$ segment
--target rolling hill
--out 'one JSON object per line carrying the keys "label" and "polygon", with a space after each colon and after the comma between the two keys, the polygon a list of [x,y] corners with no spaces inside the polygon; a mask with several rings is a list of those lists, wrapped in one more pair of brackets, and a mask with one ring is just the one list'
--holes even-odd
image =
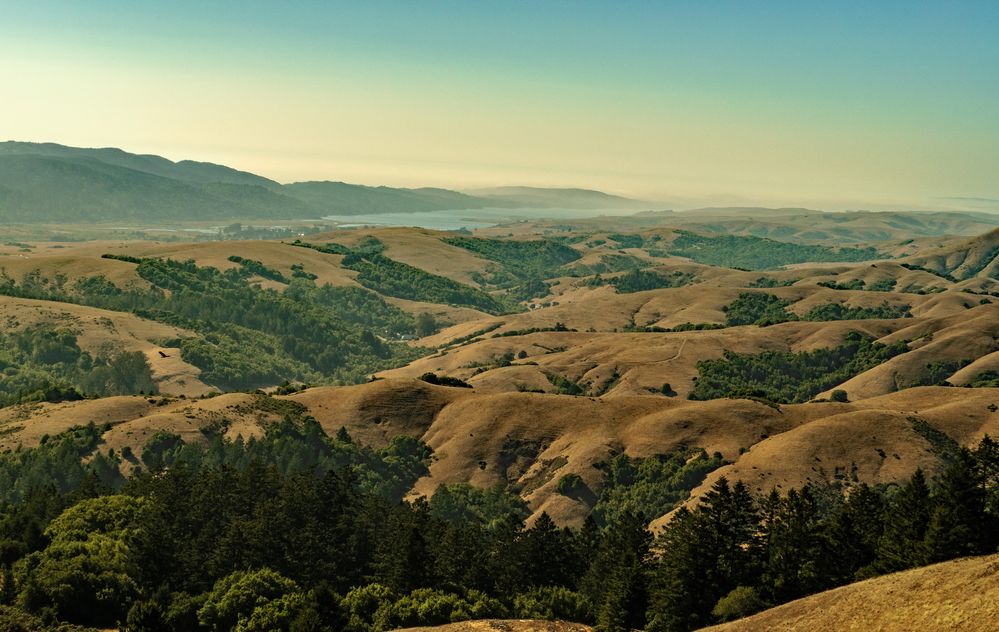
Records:
{"label": "rolling hill", "polygon": [[704,629],[714,632],[761,632],[803,630],[877,630],[883,632],[907,632],[913,630],[993,630],[999,615],[999,585],[996,580],[999,572],[999,555],[955,560],[855,583],[788,603],[744,619]]}
{"label": "rolling hill", "polygon": [[500,207],[636,208],[644,203],[594,191],[577,190],[510,188],[479,196],[436,188],[407,189],[365,186],[338,182],[303,182],[284,185],[260,176],[221,165],[186,160],[174,162],[158,156],[133,154],[114,148],[76,148],[50,143],[7,142],[0,143],[0,222],[19,223],[146,221],[193,221],[239,219],[307,219],[330,215],[397,213]]}

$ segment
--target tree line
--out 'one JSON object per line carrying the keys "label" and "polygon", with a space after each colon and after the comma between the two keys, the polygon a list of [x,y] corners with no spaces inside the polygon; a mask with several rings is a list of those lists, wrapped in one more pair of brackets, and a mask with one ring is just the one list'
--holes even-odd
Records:
{"label": "tree line", "polygon": [[0,475],[20,482],[19,491],[0,504],[0,563],[2,571],[0,620],[67,621],[78,625],[120,626],[125,630],[342,630],[365,632],[478,618],[558,618],[593,624],[605,631],[636,629],[678,631],[726,620],[851,581],[956,557],[994,551],[999,541],[999,446],[987,437],[973,450],[953,448],[942,453],[947,464],[935,480],[918,471],[902,485],[872,487],[856,483],[854,472],[846,473],[834,484],[810,484],[802,488],[760,495],[720,477],[694,507],[677,509],[658,537],[646,530],[649,517],[638,512],[654,481],[682,475],[682,460],[616,461],[606,474],[612,485],[606,504],[640,483],[643,491],[590,516],[580,528],[560,528],[544,513],[528,527],[526,503],[508,487],[479,489],[466,484],[445,485],[428,499],[402,500],[417,478],[425,474],[433,454],[420,441],[399,438],[378,451],[357,445],[343,429],[330,437],[311,418],[290,412],[260,438],[228,440],[219,435],[191,444],[174,435],[155,436],[139,455],[107,452],[104,459],[132,460],[137,473],[127,480],[80,458],[98,450],[104,428],[84,427],[45,441],[41,447],[0,455]]}

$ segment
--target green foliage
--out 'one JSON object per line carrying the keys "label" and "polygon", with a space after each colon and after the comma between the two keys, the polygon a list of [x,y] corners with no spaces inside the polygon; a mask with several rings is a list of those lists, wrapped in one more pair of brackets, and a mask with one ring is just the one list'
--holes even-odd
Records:
{"label": "green foliage", "polygon": [[[78,489],[89,477],[95,477],[99,483],[109,487],[121,485],[122,478],[118,471],[119,458],[112,454],[95,453],[101,441],[101,436],[108,427],[97,427],[92,423],[87,426],[75,427],[54,437],[45,438],[40,445],[31,449],[20,448],[0,454],[0,502],[17,502],[29,497],[33,489],[50,486],[61,493]],[[92,455],[92,459],[86,464],[81,459]]]}
{"label": "green foliage", "polygon": [[755,588],[750,586],[738,586],[718,601],[710,613],[720,622],[727,622],[746,617],[767,608],[767,604],[760,596]]}
{"label": "green foliage", "polygon": [[848,402],[848,393],[844,390],[840,389],[836,389],[831,392],[830,397],[830,401],[844,403]]}
{"label": "green foliage", "polygon": [[788,321],[796,320],[796,316],[786,310],[790,303],[772,294],[756,292],[743,292],[731,303],[722,309],[726,314],[726,325],[733,326],[752,324],[760,326],[766,326]]}
{"label": "green foliage", "polygon": [[863,334],[850,332],[841,346],[799,353],[774,351],[766,351],[759,354],[742,354],[726,351],[723,358],[699,361],[697,365],[699,374],[688,398],[702,400],[726,397],[752,397],[780,403],[806,402],[819,393],[908,350],[906,342],[884,345]]}
{"label": "green foliage", "polygon": [[792,286],[796,281],[795,279],[783,280],[779,280],[772,277],[762,276],[751,282],[746,287],[764,289],[768,288],[787,287]]}
{"label": "green foliage", "polygon": [[959,361],[939,360],[935,360],[925,365],[921,374],[910,382],[910,386],[927,386],[931,385],[948,386],[952,385],[946,380],[960,369],[970,364],[970,360]]}
{"label": "green foliage", "polygon": [[608,235],[608,238],[616,242],[620,248],[641,248],[645,242],[644,238],[639,234],[626,234],[614,233]]}
{"label": "green foliage", "polygon": [[581,395],[586,391],[579,383],[565,376],[555,373],[545,373],[546,378],[555,388],[555,392],[559,394],[570,395]]}
{"label": "green foliage", "polygon": [[283,274],[276,270],[267,267],[261,262],[256,260],[248,259],[239,256],[233,255],[228,257],[229,261],[239,264],[248,274],[253,275],[287,284],[288,280]]}
{"label": "green foliage", "polygon": [[484,489],[465,483],[454,483],[438,487],[430,500],[429,509],[431,516],[442,521],[459,524],[473,523],[489,528],[495,527],[499,522],[512,516],[522,520],[531,515],[526,502],[519,496],[503,485],[497,485]]}
{"label": "green foliage", "polygon": [[389,630],[417,626],[431,626],[472,619],[485,619],[502,617],[505,613],[505,609],[499,601],[476,591],[471,591],[464,597],[454,594],[428,588],[416,589],[392,603],[382,605],[375,614],[373,620],[373,628],[379,630]]}
{"label": "green foliage", "polygon": [[812,321],[857,320],[866,319],[888,319],[907,318],[911,317],[911,307],[907,305],[892,305],[886,302],[879,306],[871,307],[849,307],[841,303],[830,303],[812,308],[803,318],[803,320]]}
{"label": "green foliage", "polygon": [[[265,568],[251,571],[237,571],[217,581],[197,615],[201,624],[214,631],[286,630],[291,618],[278,616],[283,609],[285,615],[294,610],[294,604],[289,604],[286,598],[299,591],[295,582],[270,569]],[[279,612],[270,606],[276,602],[280,605]],[[261,625],[265,621],[275,627],[266,627]]]}
{"label": "green foliage", "polygon": [[472,388],[472,386],[463,380],[449,376],[443,375],[439,376],[431,371],[420,376],[419,379],[425,382],[436,385],[466,388]]}
{"label": "green foliage", "polygon": [[680,287],[692,283],[694,279],[692,274],[679,271],[675,271],[670,274],[665,274],[654,271],[634,269],[622,275],[607,279],[597,276],[588,281],[586,285],[597,286],[605,284],[613,286],[619,293],[631,293],[656,289]]}
{"label": "green foliage", "polygon": [[670,254],[689,258],[700,263],[738,269],[753,270],[773,269],[790,264],[813,262],[848,262],[865,261],[884,257],[875,248],[838,248],[782,242],[760,237],[727,235],[708,237],[680,229],[669,249]]}
{"label": "green foliage", "polygon": [[599,497],[593,509],[593,515],[599,524],[608,524],[620,520],[625,515],[632,515],[647,522],[668,512],[689,497],[689,492],[703,481],[707,474],[725,464],[719,453],[709,457],[701,448],[645,458],[633,458],[623,454],[615,456],[604,468],[604,476]]}
{"label": "green foliage", "polygon": [[420,337],[430,336],[438,331],[438,325],[434,316],[426,312],[422,312],[417,318],[416,323],[416,335]]}
{"label": "green foliage", "polygon": [[7,632],[36,632],[42,630],[49,632],[98,632],[96,628],[91,628],[65,623],[46,621],[16,608],[0,604],[0,630]]}
{"label": "green foliage", "polygon": [[513,601],[513,614],[518,618],[524,619],[557,620],[580,622],[588,621],[593,619],[593,605],[586,596],[562,586],[541,586],[528,592],[517,594]]}
{"label": "green foliage", "polygon": [[945,271],[936,271],[919,265],[907,263],[902,263],[901,266],[909,270],[922,271],[942,278],[952,282],[958,282],[958,279]]}
{"label": "green foliage", "polygon": [[[125,619],[125,630],[346,630],[364,632],[496,617],[564,618],[608,630],[691,630],[863,577],[939,560],[994,551],[999,540],[999,448],[987,436],[975,451],[961,450],[942,471],[934,488],[919,471],[902,488],[853,486],[847,496],[839,486],[815,484],[755,499],[742,484],[719,479],[693,509],[679,508],[652,548],[646,520],[668,510],[663,489],[694,486],[704,474],[686,466],[710,462],[703,453],[689,452],[638,460],[618,455],[605,469],[607,493],[598,503],[617,503],[603,529],[591,518],[579,529],[559,529],[545,513],[525,529],[526,504],[508,488],[476,489],[466,485],[446,486],[429,501],[400,502],[365,484],[363,468],[349,458],[328,472],[303,463],[300,451],[286,448],[317,432],[296,424],[299,439],[287,428],[251,449],[251,442],[211,440],[202,461],[174,459],[170,466],[132,480],[118,496],[83,484],[72,498],[45,486],[0,513],[0,565],[14,560],[19,605],[32,613],[109,627]],[[0,607],[0,622],[14,629],[39,629],[29,615]],[[379,457],[387,463],[411,452],[415,446],[398,443]],[[189,449],[167,435],[160,458]],[[335,440],[349,451],[350,438],[341,432]],[[642,516],[628,511],[629,504],[647,512]],[[282,472],[277,463],[300,463]]]}
{"label": "green foliage", "polygon": [[21,601],[30,609],[51,604],[58,616],[72,621],[110,626],[127,613],[129,602],[137,596],[139,587],[135,579],[138,565],[136,542],[141,536],[143,512],[147,503],[144,499],[124,496],[107,496],[80,502],[65,511],[45,530],[50,543],[44,550],[30,555],[20,563],[18,584],[22,586]]}
{"label": "green foliage", "polygon": [[488,239],[464,237],[444,238],[445,243],[462,248],[502,265],[504,269],[520,279],[535,278],[548,278],[561,266],[577,260],[582,256],[574,249],[552,240],[537,240],[529,241]]}
{"label": "green foliage", "polygon": [[967,386],[973,388],[995,388],[999,387],[999,371],[989,370],[978,374],[968,382]]}
{"label": "green foliage", "polygon": [[822,281],[818,282],[819,286],[837,290],[863,290],[867,287],[865,281],[861,279],[853,279],[844,283],[840,283],[833,281]]}
{"label": "green foliage", "polygon": [[556,485],[556,492],[568,497],[575,497],[585,487],[585,483],[579,475],[574,473],[570,473],[560,477]]}
{"label": "green foliage", "polygon": [[151,369],[142,352],[119,352],[110,357],[102,356],[95,359],[78,347],[76,335],[71,329],[41,325],[0,336],[0,407],[26,402],[74,400],[87,396],[106,396],[156,392],[157,388],[152,378]]}
{"label": "green foliage", "polygon": [[458,306],[463,306],[481,310],[491,314],[498,314],[510,311],[508,306],[488,293],[442,276],[432,274],[416,267],[396,261],[379,254],[371,254],[363,255],[354,253],[344,258],[342,266],[358,272],[356,279],[359,283],[381,294],[405,299]]}
{"label": "green foliage", "polygon": [[382,340],[415,330],[414,320],[369,291],[358,288],[317,287],[309,279],[293,278],[283,293],[248,284],[244,268],[221,272],[214,268],[199,267],[192,263],[142,258],[135,271],[155,287],[147,290],[121,290],[99,277],[78,281],[70,291],[55,279],[46,279],[38,273],[27,274],[19,284],[9,277],[0,276],[0,294],[80,303],[111,310],[132,312],[138,315],[195,331],[199,335],[171,342],[180,348],[183,359],[202,369],[202,379],[221,388],[242,389],[273,385],[289,379],[311,382],[358,382],[378,370],[401,364],[419,355],[419,349]]}

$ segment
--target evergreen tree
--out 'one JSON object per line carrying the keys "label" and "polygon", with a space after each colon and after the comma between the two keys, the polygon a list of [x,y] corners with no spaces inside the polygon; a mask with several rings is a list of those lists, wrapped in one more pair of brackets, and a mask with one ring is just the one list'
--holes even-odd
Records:
{"label": "evergreen tree", "polygon": [[993,539],[985,511],[986,496],[980,469],[970,451],[962,448],[955,459],[942,474],[935,494],[932,512],[926,536],[927,562],[943,561],[957,557],[984,553],[986,543]]}
{"label": "evergreen tree", "polygon": [[878,544],[884,529],[884,503],[882,495],[866,484],[861,484],[852,490],[831,519],[828,531],[829,546],[834,553],[830,566],[832,583],[837,584],[867,577],[875,572],[871,567],[877,558]]}
{"label": "evergreen tree", "polygon": [[691,512],[681,509],[673,518],[662,535],[658,548],[663,552],[656,571],[655,587],[649,617],[653,627],[660,630],[685,630],[709,623],[711,610],[717,601],[737,586],[753,584],[759,572],[759,519],[753,499],[741,481],[730,487],[728,481],[722,476],[702,499],[701,504]]}
{"label": "evergreen tree", "polygon": [[888,507],[885,522],[885,529],[879,541],[876,567],[881,572],[893,572],[925,564],[927,560],[925,539],[930,520],[931,506],[930,491],[922,469],[917,469],[910,481],[897,492]]}
{"label": "evergreen tree", "polygon": [[810,487],[806,485],[800,490],[792,490],[780,502],[774,514],[765,526],[768,540],[766,568],[764,575],[764,584],[776,601],[786,601],[823,589],[829,574],[827,565],[831,562],[826,550],[820,511]]}
{"label": "evergreen tree", "polygon": [[649,551],[650,537],[643,519],[627,511],[606,527],[597,552],[582,582],[582,590],[595,606],[597,613],[598,628],[606,631],[645,628],[645,616],[648,602],[645,561]]}

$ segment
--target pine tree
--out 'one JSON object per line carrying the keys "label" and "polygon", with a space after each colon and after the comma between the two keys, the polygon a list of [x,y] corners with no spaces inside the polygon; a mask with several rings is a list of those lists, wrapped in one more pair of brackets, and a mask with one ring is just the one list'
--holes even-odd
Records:
{"label": "pine tree", "polygon": [[779,602],[796,598],[824,588],[827,583],[829,559],[826,552],[820,511],[810,487],[806,485],[800,490],[791,490],[781,501],[774,515],[766,526],[768,543],[766,569],[763,580],[775,599]]}
{"label": "pine tree", "polygon": [[831,550],[836,552],[830,569],[832,573],[831,579],[833,584],[840,584],[862,578],[875,573],[870,568],[877,558],[878,543],[884,530],[884,504],[882,495],[866,484],[859,484],[849,495],[832,518],[827,535]]}
{"label": "pine tree", "polygon": [[930,518],[931,508],[930,493],[925,475],[921,469],[917,469],[910,481],[896,493],[887,510],[885,522],[885,529],[878,546],[878,559],[875,564],[878,570],[884,573],[902,570],[925,564],[927,559],[925,540]]}
{"label": "pine tree", "polygon": [[605,529],[597,552],[581,584],[582,590],[596,606],[599,629],[606,630],[644,628],[648,598],[645,577],[645,560],[649,550],[650,536],[643,520],[638,516],[626,511]]}
{"label": "pine tree", "polygon": [[730,487],[724,476],[718,480],[704,497],[701,504],[691,512],[681,509],[673,518],[662,535],[657,547],[663,552],[656,569],[654,594],[649,614],[652,627],[662,630],[686,630],[710,622],[710,613],[716,602],[737,586],[753,584],[759,571],[759,519],[753,499],[741,482]]}
{"label": "pine tree", "polygon": [[987,534],[987,518],[985,512],[986,497],[980,470],[971,452],[966,449],[961,449],[954,461],[942,474],[934,499],[934,504],[926,536],[927,562],[943,561],[957,557],[985,553],[985,543],[990,539]]}

